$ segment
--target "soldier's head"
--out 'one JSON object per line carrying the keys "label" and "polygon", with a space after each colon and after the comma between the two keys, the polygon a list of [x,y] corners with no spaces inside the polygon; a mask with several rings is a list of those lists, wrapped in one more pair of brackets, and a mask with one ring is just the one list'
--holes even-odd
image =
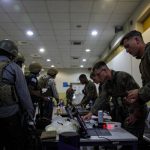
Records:
{"label": "soldier's head", "polygon": [[41,64],[37,63],[31,63],[29,66],[29,71],[34,74],[36,75],[40,75],[39,74],[42,68]]}
{"label": "soldier's head", "polygon": [[18,64],[22,69],[22,66],[25,61],[25,60],[24,56],[20,53],[18,53],[17,57],[15,59],[16,64]]}
{"label": "soldier's head", "polygon": [[120,43],[120,45],[124,46],[125,50],[126,48],[127,53],[131,54],[132,56],[137,58],[138,59],[142,57],[144,52],[145,44],[143,40],[142,35],[139,31],[134,30],[132,31],[131,31],[124,36]]}
{"label": "soldier's head", "polygon": [[58,72],[59,71],[54,68],[50,68],[49,70],[48,68],[47,74],[53,78],[55,78],[58,73]]}
{"label": "soldier's head", "polygon": [[96,76],[98,75],[94,75],[96,74],[92,71],[90,74],[90,78],[94,81],[93,82],[97,84],[101,82],[100,81],[98,77]]}
{"label": "soldier's head", "polygon": [[69,86],[71,89],[73,86],[71,82]]}
{"label": "soldier's head", "polygon": [[8,39],[0,41],[0,55],[2,55],[6,56],[12,60],[17,56],[18,52],[18,48],[14,42],[10,40],[6,40]]}
{"label": "soldier's head", "polygon": [[98,77],[100,83],[102,84],[106,81],[110,79],[111,79],[111,71],[108,67],[105,62],[101,61],[100,61],[96,63],[93,68],[93,71],[94,73],[96,77],[97,75],[97,79]]}
{"label": "soldier's head", "polygon": [[82,84],[86,84],[88,81],[87,76],[85,74],[81,74],[79,77],[80,83]]}

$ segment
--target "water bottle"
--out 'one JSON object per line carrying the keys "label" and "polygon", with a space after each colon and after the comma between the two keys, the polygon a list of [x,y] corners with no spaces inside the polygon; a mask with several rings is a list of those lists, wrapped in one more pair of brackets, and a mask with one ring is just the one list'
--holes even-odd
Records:
{"label": "water bottle", "polygon": [[98,112],[98,124],[101,129],[103,125],[103,112],[104,111],[100,110]]}

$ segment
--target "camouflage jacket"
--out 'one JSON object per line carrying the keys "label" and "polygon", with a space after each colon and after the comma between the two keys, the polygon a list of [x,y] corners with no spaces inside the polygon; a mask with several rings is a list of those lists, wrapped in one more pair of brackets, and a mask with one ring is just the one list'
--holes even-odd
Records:
{"label": "camouflage jacket", "polygon": [[96,100],[97,96],[97,92],[96,87],[94,83],[90,81],[88,81],[88,82],[85,86],[83,90],[84,96],[81,102],[81,105],[85,105],[84,106],[88,104],[90,101],[91,100],[94,102]]}
{"label": "camouflage jacket", "polygon": [[150,43],[148,43],[147,45],[146,43],[145,51],[143,57],[142,56],[140,64],[139,68],[140,68],[141,75],[143,86],[144,87],[140,88],[139,92],[139,96],[141,101],[146,102],[150,100]]}
{"label": "camouflage jacket", "polygon": [[[119,71],[113,71],[112,69],[112,79],[105,82],[102,87],[102,91],[100,97],[97,98],[95,103],[91,110],[92,113],[96,114],[98,110],[103,110],[103,109],[106,104],[110,99],[110,97],[117,100],[121,98],[121,97],[125,97],[126,92],[130,90],[139,88],[139,86],[135,81],[131,75],[125,72]],[[123,103],[125,102],[121,102],[122,107],[127,107],[128,109],[125,108],[124,110],[126,110],[130,112],[132,112],[136,109],[143,109],[143,105],[136,104],[128,106],[126,106],[128,105]],[[129,112],[125,112],[123,113],[127,113]]]}

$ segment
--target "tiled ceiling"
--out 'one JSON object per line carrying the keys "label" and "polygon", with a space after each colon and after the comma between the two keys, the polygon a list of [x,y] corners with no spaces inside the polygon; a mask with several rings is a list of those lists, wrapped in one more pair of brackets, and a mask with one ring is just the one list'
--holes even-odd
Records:
{"label": "tiled ceiling", "polygon": [[[25,64],[28,65],[33,61],[37,61],[41,63],[45,67],[49,67],[54,64],[57,68],[65,68],[80,67],[80,65],[84,65],[85,68],[91,67],[102,53],[108,45],[113,38],[115,34],[115,30],[114,29],[115,25],[124,25],[124,24],[134,11],[136,8],[143,0],[0,0],[0,40],[5,38],[14,40],[18,43],[19,49],[21,53],[25,56],[26,60]],[[27,30],[31,30],[35,33],[32,37],[28,37],[25,33]],[[91,36],[91,30],[98,30],[98,35],[94,37]],[[39,53],[39,48],[41,47],[45,48],[45,53]],[[72,45],[73,41],[81,42],[81,45]],[[85,49],[91,49],[91,52],[87,53],[86,54]],[[50,62],[46,62],[47,57],[52,60]],[[82,62],[83,57],[88,60],[86,62]],[[73,57],[77,57],[79,59],[73,59]]]}

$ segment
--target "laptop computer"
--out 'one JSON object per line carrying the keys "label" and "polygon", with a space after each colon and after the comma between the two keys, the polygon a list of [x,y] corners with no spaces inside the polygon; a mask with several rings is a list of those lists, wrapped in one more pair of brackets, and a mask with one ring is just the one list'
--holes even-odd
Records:
{"label": "laptop computer", "polygon": [[80,126],[80,132],[81,136],[85,138],[89,138],[91,136],[111,136],[111,133],[107,130],[109,129],[105,129],[97,127],[96,126],[92,128],[88,128],[88,127],[80,115],[80,114],[76,108],[74,108],[75,110],[75,114],[74,115],[77,119],[78,122]]}

